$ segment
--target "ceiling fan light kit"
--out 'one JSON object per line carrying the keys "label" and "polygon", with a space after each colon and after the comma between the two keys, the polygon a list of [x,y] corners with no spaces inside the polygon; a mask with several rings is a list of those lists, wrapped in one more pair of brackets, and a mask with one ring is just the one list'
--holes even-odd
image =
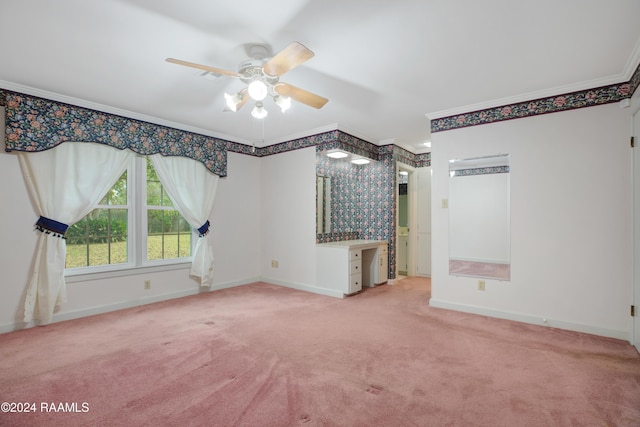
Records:
{"label": "ceiling fan light kit", "polygon": [[268,115],[268,111],[264,108],[262,102],[257,102],[252,111],[251,114],[254,118],[259,119],[263,119]]}
{"label": "ceiling fan light kit", "polygon": [[248,86],[248,90],[249,96],[253,99],[257,101],[261,101],[265,99],[268,93],[267,85],[263,81],[259,80],[253,80]]}
{"label": "ceiling fan light kit", "polygon": [[282,75],[313,57],[314,53],[303,45],[297,42],[293,43],[265,62],[269,50],[267,46],[256,44],[250,46],[248,50],[253,59],[241,63],[238,72],[234,72],[171,58],[166,58],[167,62],[199,69],[205,71],[209,74],[229,76],[240,79],[247,87],[232,95],[225,92],[226,111],[237,112],[251,97],[256,103],[251,113],[256,119],[263,119],[268,113],[262,101],[270,96],[283,113],[290,108],[292,99],[300,103],[319,109],[327,103],[328,99],[280,81],[278,80]]}

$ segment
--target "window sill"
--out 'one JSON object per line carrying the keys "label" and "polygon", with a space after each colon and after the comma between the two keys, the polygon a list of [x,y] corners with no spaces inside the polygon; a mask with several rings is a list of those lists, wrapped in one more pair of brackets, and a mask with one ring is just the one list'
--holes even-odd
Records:
{"label": "window sill", "polygon": [[81,282],[119,277],[129,276],[152,273],[166,271],[186,269],[190,269],[192,264],[190,260],[185,262],[139,267],[124,267],[116,270],[79,273],[70,274],[65,271],[65,282],[68,283]]}

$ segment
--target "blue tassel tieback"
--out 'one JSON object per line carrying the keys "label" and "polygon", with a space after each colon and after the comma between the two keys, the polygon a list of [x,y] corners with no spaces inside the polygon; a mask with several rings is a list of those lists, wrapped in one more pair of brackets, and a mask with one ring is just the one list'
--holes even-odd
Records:
{"label": "blue tassel tieback", "polygon": [[198,233],[199,233],[199,237],[202,237],[208,234],[209,232],[210,222],[208,219],[201,227],[197,229]]}
{"label": "blue tassel tieback", "polygon": [[65,234],[69,226],[69,225],[41,216],[35,225],[36,229],[47,234],[51,234],[54,236],[59,237],[65,239]]}

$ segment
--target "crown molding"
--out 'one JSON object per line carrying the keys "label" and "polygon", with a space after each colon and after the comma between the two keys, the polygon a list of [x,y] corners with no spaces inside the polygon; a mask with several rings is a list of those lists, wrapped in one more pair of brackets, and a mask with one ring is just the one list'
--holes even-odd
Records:
{"label": "crown molding", "polygon": [[502,106],[508,105],[570,93],[616,84],[627,81],[631,78],[632,72],[626,80],[622,74],[600,79],[596,79],[585,82],[578,83],[537,91],[522,94],[464,106],[454,108],[425,114],[429,120],[433,120],[445,117],[454,116],[471,112],[485,110]]}
{"label": "crown molding", "polygon": [[640,66],[640,38],[636,44],[626,64],[622,73],[602,78],[536,91],[530,92],[508,97],[482,102],[424,114],[428,119],[432,120],[476,111],[485,110],[502,106],[565,94],[628,82],[631,80],[634,74]]}
{"label": "crown molding", "polygon": [[640,67],[640,38],[635,46],[634,50],[633,50],[625,67],[623,75],[624,75],[623,80],[628,82],[632,78],[638,67]]}

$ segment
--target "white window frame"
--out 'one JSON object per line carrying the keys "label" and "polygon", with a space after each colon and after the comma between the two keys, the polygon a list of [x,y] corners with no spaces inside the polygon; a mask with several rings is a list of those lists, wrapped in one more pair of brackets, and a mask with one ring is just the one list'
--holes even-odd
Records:
{"label": "white window frame", "polygon": [[[108,208],[114,209],[128,207],[128,222],[127,251],[129,258],[128,263],[78,267],[65,269],[65,278],[68,283],[113,277],[126,276],[151,272],[190,268],[193,256],[177,258],[153,260],[147,260],[147,213],[146,156],[139,155],[133,158],[127,168],[127,206],[117,205],[108,205]],[[193,254],[195,242],[198,237],[192,228],[191,235],[191,253]],[[168,207],[165,210],[176,210]],[[98,208],[105,208],[101,204]]]}

